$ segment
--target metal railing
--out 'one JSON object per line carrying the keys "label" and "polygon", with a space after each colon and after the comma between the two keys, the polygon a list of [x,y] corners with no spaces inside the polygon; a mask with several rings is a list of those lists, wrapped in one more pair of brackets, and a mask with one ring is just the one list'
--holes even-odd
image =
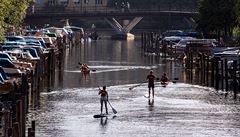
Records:
{"label": "metal railing", "polygon": [[156,13],[160,12],[177,13],[189,13],[196,14],[198,13],[198,9],[193,8],[181,7],[157,7],[149,9],[147,8],[129,8],[131,9],[123,8],[116,8],[104,6],[90,6],[86,7],[76,6],[45,6],[43,7],[37,7],[33,10],[35,11],[28,14],[30,15],[39,14],[112,14],[116,13],[117,14],[140,13]]}

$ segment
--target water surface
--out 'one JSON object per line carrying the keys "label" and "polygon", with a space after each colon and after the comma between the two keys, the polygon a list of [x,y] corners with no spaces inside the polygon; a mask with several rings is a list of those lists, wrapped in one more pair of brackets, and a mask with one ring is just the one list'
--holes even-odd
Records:
{"label": "water surface", "polygon": [[[36,119],[36,136],[41,137],[117,137],[130,137],[134,136],[141,137],[157,137],[161,136],[168,137],[213,137],[217,136],[232,137],[240,137],[240,107],[239,103],[226,98],[210,88],[181,83],[187,80],[184,69],[181,68],[181,64],[171,60],[165,61],[155,57],[142,54],[140,41],[115,41],[102,39],[96,42],[90,42],[83,45],[78,45],[67,50],[66,54],[64,70],[62,76],[56,75],[55,87],[53,91],[41,93],[41,97],[40,106],[29,114],[29,119]],[[155,94],[155,98],[148,99],[144,97],[148,92],[146,80],[146,76],[150,70],[154,70],[155,76],[160,77],[163,72],[167,72],[170,79],[179,78],[178,83],[170,83],[167,87],[163,87],[158,83],[156,83]],[[92,115],[100,113],[100,106],[98,92],[98,86],[106,85],[109,93],[109,99],[113,106],[119,112],[114,116],[109,106],[110,115],[106,118],[98,119],[94,119]],[[83,76],[78,67],[78,62],[87,63],[92,70],[90,76]],[[131,90],[128,89],[143,82],[142,86],[138,86]]]}

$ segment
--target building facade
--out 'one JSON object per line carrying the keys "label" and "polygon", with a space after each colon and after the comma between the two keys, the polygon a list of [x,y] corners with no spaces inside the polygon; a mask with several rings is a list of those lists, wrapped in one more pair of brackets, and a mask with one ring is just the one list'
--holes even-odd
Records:
{"label": "building facade", "polygon": [[47,7],[51,7],[52,8],[57,7],[55,8],[60,7],[64,8],[64,10],[76,10],[83,11],[98,10],[102,10],[106,8],[108,0],[35,0],[35,10],[42,10]]}

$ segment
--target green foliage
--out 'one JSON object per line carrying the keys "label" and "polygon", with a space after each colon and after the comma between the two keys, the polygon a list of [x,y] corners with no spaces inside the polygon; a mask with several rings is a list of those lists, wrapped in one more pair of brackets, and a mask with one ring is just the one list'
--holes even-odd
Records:
{"label": "green foliage", "polygon": [[6,30],[9,27],[7,26],[12,26],[16,27],[20,25],[25,17],[28,6],[30,2],[33,2],[30,0],[1,0],[0,3],[0,35],[3,35]]}
{"label": "green foliage", "polygon": [[240,24],[240,1],[238,0],[236,0],[236,4],[235,9],[236,13],[237,17],[236,15],[238,27]]}
{"label": "green foliage", "polygon": [[200,15],[197,29],[205,33],[212,34],[220,36],[220,35],[227,36],[232,36],[233,29],[236,24],[236,14],[235,9],[236,1],[238,0],[202,0],[200,4],[200,8],[199,9]]}
{"label": "green foliage", "polygon": [[7,6],[5,5],[9,5],[9,1],[7,0],[1,0],[0,3],[0,35],[3,34],[5,26],[6,26],[6,25],[5,21],[4,23],[5,17],[7,17],[7,13],[6,15],[7,11]]}
{"label": "green foliage", "polygon": [[14,0],[12,1],[11,2],[11,3],[9,11],[8,19],[7,21],[9,22],[6,22],[12,25],[17,25],[21,24],[25,16],[28,5],[28,2],[26,1],[20,1],[18,2]]}
{"label": "green foliage", "polygon": [[235,27],[233,30],[233,36],[236,37],[240,37],[240,28],[239,27]]}

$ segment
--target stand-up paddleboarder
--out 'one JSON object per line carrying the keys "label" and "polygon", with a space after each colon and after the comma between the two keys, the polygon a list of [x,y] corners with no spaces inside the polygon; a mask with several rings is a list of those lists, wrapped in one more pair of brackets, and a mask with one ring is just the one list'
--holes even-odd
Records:
{"label": "stand-up paddleboarder", "polygon": [[103,108],[103,104],[104,102],[106,113],[107,115],[108,113],[107,103],[108,101],[108,94],[106,90],[106,86],[103,86],[103,89],[100,89],[99,87],[99,93],[98,93],[101,97],[100,96],[101,110],[101,116],[102,114]]}
{"label": "stand-up paddleboarder", "polygon": [[148,98],[150,98],[151,90],[152,88],[152,96],[154,99],[154,87],[155,75],[154,77],[153,72],[152,69],[148,75],[147,76],[148,84],[149,92],[148,90],[149,93]]}

